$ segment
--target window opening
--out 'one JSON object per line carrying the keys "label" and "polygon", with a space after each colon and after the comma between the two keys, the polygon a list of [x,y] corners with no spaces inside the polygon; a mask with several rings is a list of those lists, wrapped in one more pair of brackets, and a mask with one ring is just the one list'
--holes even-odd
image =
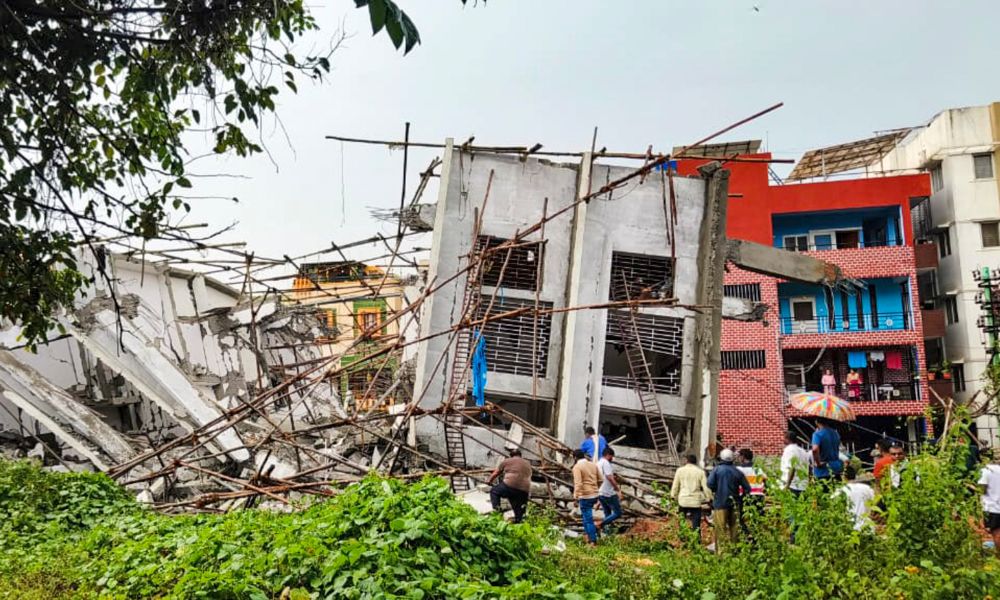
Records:
{"label": "window opening", "polygon": [[[498,286],[513,289],[535,291],[539,285],[538,278],[542,256],[542,246],[540,242],[529,243],[521,242],[514,247],[493,252],[485,260],[482,272],[482,284],[486,286]],[[488,248],[495,248],[511,240],[490,236],[483,235],[478,237],[475,252],[479,253]],[[501,271],[503,275],[502,283],[500,279]],[[505,269],[504,261],[508,262]]]}
{"label": "window opening", "polygon": [[724,297],[737,298],[757,302],[761,302],[761,292],[759,283],[750,283],[746,284],[732,284],[723,286],[723,293]]}
{"label": "window opening", "polygon": [[679,395],[681,388],[681,361],[683,353],[683,333],[684,320],[680,318],[641,314],[630,315],[627,311],[615,311],[609,310],[603,368],[603,384],[611,387],[632,388],[633,383],[622,335],[622,328],[627,332],[632,328],[631,319],[635,319],[640,344],[652,378],[653,389],[658,393]]}
{"label": "window opening", "polygon": [[992,179],[994,175],[993,170],[993,153],[973,154],[974,172],[975,179]]}
{"label": "window opening", "polygon": [[[491,316],[524,308],[530,309],[516,315],[490,321],[482,326],[486,347],[487,370],[516,375],[533,376],[532,361],[533,354],[537,359],[535,369],[540,377],[546,377],[552,317],[548,310],[552,308],[552,302],[538,302],[539,309],[536,348],[533,353],[532,340],[535,333],[533,311],[535,305],[534,300],[496,297],[490,312]],[[476,310],[475,319],[484,319],[492,296],[483,295]]]}
{"label": "window opening", "polygon": [[980,223],[982,245],[984,248],[1000,246],[1000,223],[994,221]]}
{"label": "window opening", "polygon": [[956,324],[959,320],[957,305],[957,299],[954,295],[945,297],[944,303],[945,307],[947,324]]}
{"label": "window opening", "polygon": [[624,301],[628,299],[651,298],[669,298],[673,296],[674,278],[674,266],[671,258],[665,257],[616,251],[612,253],[609,297],[611,301]]}
{"label": "window opening", "polygon": [[721,351],[721,368],[724,370],[741,370],[762,369],[766,368],[765,350],[740,350],[736,351]]}
{"label": "window opening", "polygon": [[939,257],[942,258],[949,256],[951,254],[950,233],[950,227],[936,234],[937,242],[939,253]]}

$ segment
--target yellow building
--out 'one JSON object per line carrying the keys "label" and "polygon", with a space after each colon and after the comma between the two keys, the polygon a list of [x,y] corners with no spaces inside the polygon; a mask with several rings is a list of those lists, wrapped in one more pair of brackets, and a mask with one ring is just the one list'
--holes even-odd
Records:
{"label": "yellow building", "polygon": [[[372,408],[374,401],[388,389],[399,366],[399,353],[395,352],[368,360],[363,359],[384,346],[394,344],[399,335],[399,322],[390,319],[402,309],[403,297],[402,283],[399,278],[377,267],[357,262],[322,262],[302,265],[293,285],[291,300],[296,303],[316,307],[317,313],[329,334],[329,356],[340,356],[340,367],[351,367],[339,375],[341,393],[346,406],[364,411]],[[355,344],[357,338],[367,331],[370,338]]]}

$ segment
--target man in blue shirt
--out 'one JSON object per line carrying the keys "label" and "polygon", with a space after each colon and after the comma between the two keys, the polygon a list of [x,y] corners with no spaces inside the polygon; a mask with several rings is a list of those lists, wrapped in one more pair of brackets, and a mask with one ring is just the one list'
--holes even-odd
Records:
{"label": "man in blue shirt", "polygon": [[733,451],[727,448],[721,451],[719,458],[720,462],[712,471],[706,483],[713,493],[712,507],[713,511],[713,524],[715,528],[716,551],[719,552],[723,543],[735,543],[738,538],[737,515],[744,497],[750,493],[751,487],[744,473],[733,465],[734,455]]}
{"label": "man in blue shirt", "polygon": [[840,434],[824,418],[817,419],[817,425],[811,440],[812,447],[813,473],[817,480],[826,480],[839,479],[844,469],[844,465],[840,458]]}
{"label": "man in blue shirt", "polygon": [[581,443],[580,448],[590,460],[594,460],[598,457],[603,456],[605,450],[608,446],[607,442],[603,435],[598,436],[598,452],[597,457],[595,457],[594,450],[594,437],[596,434],[595,428],[587,426],[585,429],[586,438]]}

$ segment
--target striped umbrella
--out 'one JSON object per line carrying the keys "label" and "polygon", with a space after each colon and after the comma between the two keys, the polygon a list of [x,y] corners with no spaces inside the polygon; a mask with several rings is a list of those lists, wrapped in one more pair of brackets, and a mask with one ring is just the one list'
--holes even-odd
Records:
{"label": "striped umbrella", "polygon": [[856,418],[850,406],[849,402],[833,395],[817,392],[803,392],[790,395],[789,405],[811,416],[816,416],[838,421],[850,421]]}

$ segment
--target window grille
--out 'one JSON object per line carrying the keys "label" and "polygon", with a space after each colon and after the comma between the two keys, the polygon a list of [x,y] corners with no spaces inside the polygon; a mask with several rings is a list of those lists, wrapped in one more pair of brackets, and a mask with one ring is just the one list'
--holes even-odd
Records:
{"label": "window grille", "polygon": [[613,252],[610,277],[610,289],[609,296],[611,301],[624,301],[630,298],[634,300],[644,297],[653,298],[658,297],[669,298],[673,296],[674,278],[674,266],[672,258],[624,252]]}
{"label": "window grille", "polygon": [[723,293],[724,297],[737,298],[757,302],[761,301],[760,283],[750,283],[748,284],[735,284],[723,286]]}
{"label": "window grille", "polygon": [[[516,315],[487,322],[481,327],[485,340],[485,351],[487,362],[487,370],[516,375],[533,376],[532,357],[536,357],[535,371],[539,377],[546,377],[549,344],[551,333],[552,314],[545,312],[537,317],[537,339],[535,335],[534,301],[514,298],[501,298],[497,296],[490,311],[491,316],[524,308],[532,309]],[[486,317],[486,311],[490,303],[491,295],[483,295],[477,308],[475,319],[482,319]],[[539,302],[539,311],[545,311],[552,308],[552,302]],[[533,353],[532,342],[533,338],[538,343]]]}
{"label": "window grille", "polygon": [[[542,256],[542,246],[540,242],[530,243],[520,242],[515,247],[494,251],[485,260],[482,277],[482,284],[487,286],[502,287],[513,289],[535,291],[539,283],[538,278]],[[483,235],[478,237],[475,251],[479,253],[488,248],[495,248],[511,240],[496,237]]]}
{"label": "window grille", "polygon": [[743,370],[762,369],[766,368],[765,350],[741,350],[737,351],[721,351],[721,367],[725,370]]}

